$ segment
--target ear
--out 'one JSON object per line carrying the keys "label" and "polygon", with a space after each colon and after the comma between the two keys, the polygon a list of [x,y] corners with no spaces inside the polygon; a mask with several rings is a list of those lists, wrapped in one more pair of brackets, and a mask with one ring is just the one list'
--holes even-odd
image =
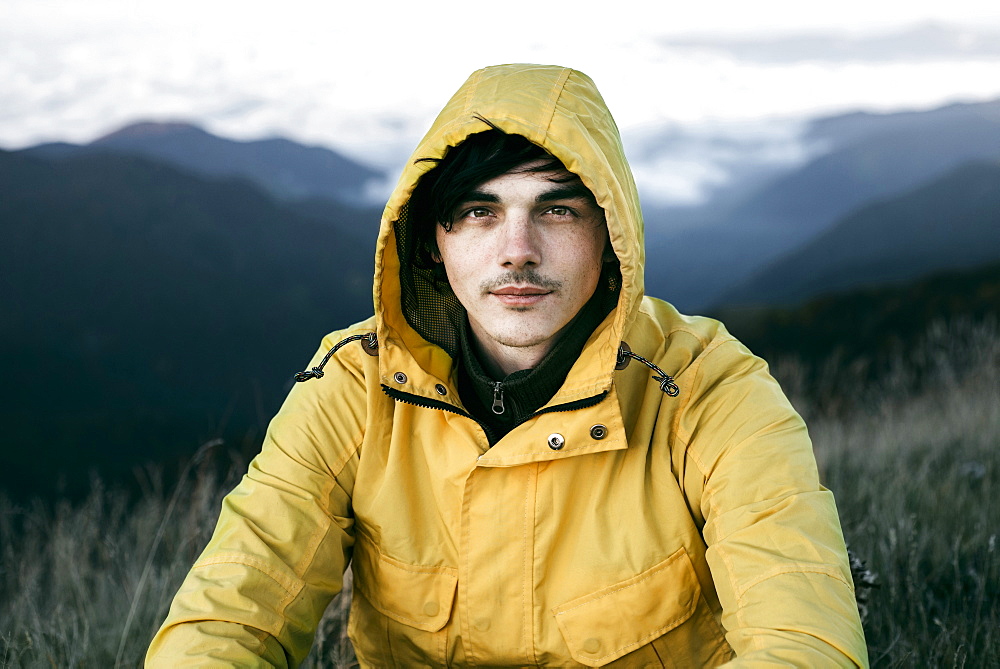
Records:
{"label": "ear", "polygon": [[610,241],[607,241],[604,248],[602,255],[602,263],[606,263],[616,261],[618,260]]}

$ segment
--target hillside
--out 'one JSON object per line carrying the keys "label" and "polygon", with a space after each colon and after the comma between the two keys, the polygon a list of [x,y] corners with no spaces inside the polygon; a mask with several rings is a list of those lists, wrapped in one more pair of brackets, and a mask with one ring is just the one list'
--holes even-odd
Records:
{"label": "hillside", "polygon": [[889,114],[854,114],[815,120],[806,139],[825,144],[829,150],[800,167],[773,178],[741,200],[703,219],[701,227],[649,239],[647,257],[654,260],[647,267],[647,292],[672,300],[685,309],[702,309],[717,302],[735,286],[776,259],[815,239],[847,214],[867,204],[893,197],[937,178],[969,161],[1000,159],[1000,101],[955,105],[935,110]]}
{"label": "hillside", "polygon": [[867,206],[846,217],[804,247],[776,261],[722,298],[721,304],[792,304],[817,295],[862,286],[914,279],[936,271],[980,265],[1000,259],[1000,162],[968,164],[906,194]]}
{"label": "hillside", "polygon": [[339,223],[294,211],[243,181],[205,181],[170,167],[120,155],[89,155],[52,162],[0,151],[0,227],[5,243],[0,246],[0,369],[6,381],[0,389],[0,417],[6,429],[0,457],[0,487],[49,491],[64,474],[70,487],[83,485],[91,465],[120,474],[147,460],[167,461],[180,450],[193,449],[202,439],[223,434],[234,441],[255,440],[285,393],[290,375],[307,361],[325,333],[371,314],[372,253],[379,215],[372,211],[354,237],[337,231]]}
{"label": "hillside", "polygon": [[840,293],[815,299],[795,308],[727,308],[716,310],[713,314],[725,323],[729,330],[757,354],[770,358],[790,355],[816,365],[834,356],[845,364],[857,359],[888,361],[901,354],[905,356],[926,333],[929,325],[938,322],[1000,320],[1000,263],[992,263],[978,268],[940,273],[912,282]]}

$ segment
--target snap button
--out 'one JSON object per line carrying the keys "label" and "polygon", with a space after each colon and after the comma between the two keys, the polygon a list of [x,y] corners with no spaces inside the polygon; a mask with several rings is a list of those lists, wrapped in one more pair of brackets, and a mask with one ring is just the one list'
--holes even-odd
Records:
{"label": "snap button", "polygon": [[607,427],[601,424],[597,424],[592,426],[590,430],[590,434],[593,439],[598,440],[604,439],[607,435]]}
{"label": "snap button", "polygon": [[435,390],[438,394],[443,396],[447,394],[447,389],[444,385],[440,384],[436,384],[435,386]]}
{"label": "snap button", "polygon": [[401,384],[406,383],[407,379],[406,375],[401,372],[396,372],[393,377],[396,382]]}
{"label": "snap button", "polygon": [[428,616],[433,616],[438,613],[440,608],[438,602],[428,602],[424,604],[423,609],[424,614]]}
{"label": "snap button", "polygon": [[474,622],[474,626],[476,630],[483,632],[490,630],[491,623],[489,619],[485,618],[479,618]]}
{"label": "snap button", "polygon": [[591,637],[585,641],[582,647],[584,652],[592,654],[597,653],[600,649],[601,645],[599,639]]}
{"label": "snap button", "polygon": [[564,446],[565,440],[561,434],[557,433],[552,433],[554,434],[549,435],[547,442],[550,449],[555,450],[560,450]]}

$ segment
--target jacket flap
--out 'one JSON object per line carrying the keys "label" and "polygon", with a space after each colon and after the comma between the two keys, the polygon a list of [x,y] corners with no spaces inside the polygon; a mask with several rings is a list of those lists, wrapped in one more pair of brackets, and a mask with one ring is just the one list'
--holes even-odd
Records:
{"label": "jacket flap", "polygon": [[700,595],[700,586],[689,558],[683,546],[665,560],[637,576],[568,602],[553,609],[561,633],[574,659],[587,666],[600,666],[631,652],[678,626],[690,617],[696,609]]}
{"label": "jacket flap", "polygon": [[355,576],[354,584],[377,611],[396,621],[421,630],[435,632],[443,628],[450,616],[453,600],[457,585],[457,570],[453,568],[412,565],[395,560],[378,552],[368,540],[359,540],[355,547],[352,568]]}

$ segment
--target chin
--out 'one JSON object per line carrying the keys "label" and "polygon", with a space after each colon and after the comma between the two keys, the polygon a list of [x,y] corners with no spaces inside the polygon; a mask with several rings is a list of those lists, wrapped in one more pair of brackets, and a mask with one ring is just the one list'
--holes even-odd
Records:
{"label": "chin", "polygon": [[494,340],[504,346],[515,348],[526,348],[540,345],[548,341],[553,337],[553,333],[549,332],[540,333],[519,331],[520,332],[498,332],[493,335]]}

